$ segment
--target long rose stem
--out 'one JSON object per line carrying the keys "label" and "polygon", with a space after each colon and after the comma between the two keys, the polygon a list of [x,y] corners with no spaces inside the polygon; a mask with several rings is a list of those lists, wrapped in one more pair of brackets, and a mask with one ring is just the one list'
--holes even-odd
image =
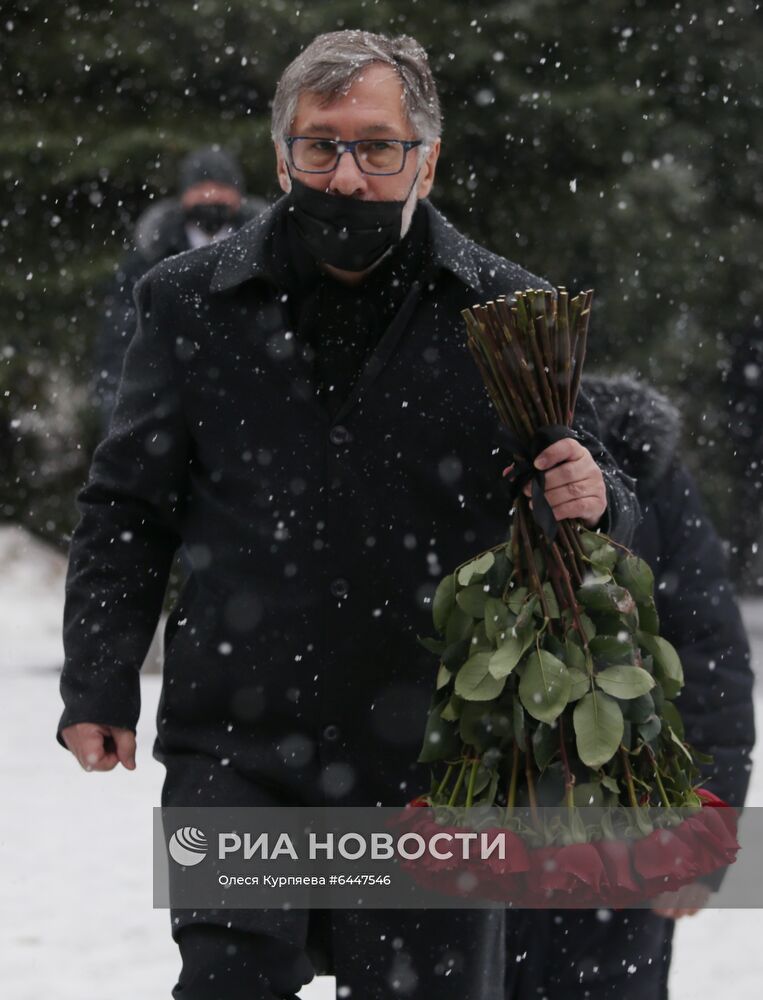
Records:
{"label": "long rose stem", "polygon": [[584,649],[588,650],[588,644],[587,637],[579,616],[579,610],[577,601],[574,590],[557,548],[553,545],[552,550],[552,554],[557,561],[560,567],[560,574],[567,589],[567,601],[572,613],[575,626],[581,637]]}
{"label": "long rose stem", "polygon": [[621,743],[620,748],[620,754],[624,769],[628,791],[629,800],[633,808],[638,808],[638,802],[637,800],[630,767],[627,758],[627,752]]}
{"label": "long rose stem", "polygon": [[455,784],[448,801],[447,805],[452,806],[455,804],[462,785],[467,765],[467,760],[464,756],[460,771]]}
{"label": "long rose stem", "polygon": [[524,546],[530,580],[533,591],[538,595],[545,617],[550,619],[549,609],[547,603],[538,574],[534,559],[533,550],[525,520],[525,515],[524,506],[521,502],[517,509],[517,516],[521,534],[522,541]]}

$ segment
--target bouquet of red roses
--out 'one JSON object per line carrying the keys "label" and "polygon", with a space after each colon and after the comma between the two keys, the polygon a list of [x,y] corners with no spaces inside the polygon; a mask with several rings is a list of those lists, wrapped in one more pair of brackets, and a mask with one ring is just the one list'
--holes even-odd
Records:
{"label": "bouquet of red roses", "polygon": [[[499,417],[504,440],[514,459],[510,477],[514,514],[509,538],[469,559],[441,580],[432,601],[436,637],[418,640],[437,657],[436,686],[419,760],[434,766],[431,790],[416,803],[436,808],[440,821],[458,825],[463,810],[482,805],[500,810],[503,826],[522,842],[527,853],[522,892],[539,894],[548,857],[533,852],[552,851],[556,893],[569,894],[570,886],[594,888],[599,900],[652,896],[732,861],[737,848],[731,810],[723,810],[726,821],[707,830],[698,763],[711,760],[688,745],[675,699],[683,685],[682,663],[674,647],[660,634],[651,567],[625,547],[573,520],[556,521],[544,496],[544,473],[533,466],[534,457],[556,439],[574,434],[571,428],[584,360],[592,291],[572,297],[561,287],[556,293],[528,290],[464,311],[470,348]],[[544,822],[543,806],[557,807],[552,823]],[[595,822],[588,822],[586,807],[598,807]],[[522,488],[532,483],[532,507]],[[517,896],[516,871],[511,872],[512,893]]]}

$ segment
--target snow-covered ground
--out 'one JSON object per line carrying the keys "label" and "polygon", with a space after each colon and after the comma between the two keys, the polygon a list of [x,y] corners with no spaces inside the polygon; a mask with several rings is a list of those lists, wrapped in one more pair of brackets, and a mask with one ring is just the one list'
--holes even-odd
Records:
{"label": "snow-covered ground", "polygon": [[[0,665],[4,693],[0,701],[0,785],[3,797],[0,833],[0,994],[9,1000],[168,1000],[179,969],[178,952],[170,936],[168,911],[152,909],[151,831],[152,807],[158,803],[164,770],[150,755],[160,676],[148,673],[143,679],[143,710],[138,732],[137,770],[85,774],[54,739],[59,712],[58,675],[61,659],[60,631],[64,560],[15,529],[0,528]],[[763,914],[761,910],[709,910],[678,922],[671,976],[672,1000],[705,1000],[731,994],[737,1000],[758,1000],[763,972]],[[755,649],[758,676],[763,670],[763,601],[744,601],[743,608]],[[334,1000],[333,980],[318,980],[301,993],[306,1000]],[[763,767],[755,765],[748,805],[763,805]],[[763,693],[757,692],[760,719]]]}

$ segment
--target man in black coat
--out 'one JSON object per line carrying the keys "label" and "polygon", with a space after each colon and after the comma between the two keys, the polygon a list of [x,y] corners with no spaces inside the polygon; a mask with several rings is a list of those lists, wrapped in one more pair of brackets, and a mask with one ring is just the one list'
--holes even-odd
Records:
{"label": "man in black coat", "polygon": [[[729,577],[725,554],[693,478],[680,458],[680,417],[674,405],[661,393],[629,376],[583,376],[583,386],[594,402],[601,420],[604,445],[634,479],[643,515],[630,548],[654,568],[655,597],[663,635],[676,647],[684,667],[685,685],[676,702],[684,723],[687,742],[715,759],[700,768],[708,789],[733,806],[743,806],[751,774],[751,753],[755,738],[750,647]],[[649,909],[525,911],[524,920],[509,922],[507,949],[523,958],[508,972],[506,1000],[529,1000],[533,997],[562,1000],[578,996],[596,1000],[666,1000],[675,918],[696,913],[722,881],[724,871],[709,874]]]}
{"label": "man in black coat", "polygon": [[[283,199],[229,240],[161,262],[137,286],[138,329],[129,346],[110,432],[95,454],[88,484],[78,497],[82,517],[72,540],[65,618],[64,710],[57,736],[86,768],[134,767],[134,732],[139,709],[138,670],[156,623],[173,554],[181,544],[192,571],[166,629],[165,671],[153,755],[167,767],[163,805],[396,805],[428,788],[427,769],[415,763],[433,681],[429,654],[414,639],[429,628],[432,595],[442,572],[507,535],[510,505],[498,487],[509,456],[492,447],[498,421],[465,340],[460,310],[505,292],[550,284],[464,238],[428,201],[440,145],[440,106],[425,54],[414,40],[350,31],[320,36],[288,67],[280,80],[273,107],[273,134]],[[503,915],[502,911],[334,911],[319,922],[308,911],[173,911],[172,928],[184,961],[174,996],[189,1000],[292,996],[312,973],[304,947],[329,951],[341,994],[371,1000],[395,995],[458,1000],[497,1000],[503,995]],[[546,496],[556,518],[577,517],[629,543],[640,513],[630,482],[599,442],[601,430],[591,401],[580,395],[573,436],[557,441],[535,459],[548,462]]]}

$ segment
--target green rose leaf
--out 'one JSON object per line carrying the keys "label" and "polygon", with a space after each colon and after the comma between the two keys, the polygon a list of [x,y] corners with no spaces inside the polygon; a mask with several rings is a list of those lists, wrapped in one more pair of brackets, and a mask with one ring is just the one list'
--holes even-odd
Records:
{"label": "green rose leaf", "polygon": [[654,578],[651,567],[642,559],[632,554],[621,559],[615,570],[615,578],[618,584],[628,590],[637,604],[647,604],[653,600],[654,588]]}
{"label": "green rose leaf", "polygon": [[531,739],[533,750],[533,755],[540,771],[544,770],[559,749],[559,740],[558,733],[548,725],[544,723],[539,723]]}
{"label": "green rose leaf", "polygon": [[659,617],[654,600],[650,599],[649,601],[637,604],[639,619],[639,626],[641,630],[654,635],[659,635],[660,627]]}
{"label": "green rose leaf", "polygon": [[682,665],[677,652],[670,642],[659,636],[652,635],[643,631],[638,631],[637,636],[640,645],[653,655],[655,672],[662,685],[665,696],[672,699],[676,697],[684,685],[684,678]]}
{"label": "green rose leaf", "polygon": [[542,590],[550,618],[553,619],[558,619],[560,616],[560,612],[558,602],[551,583],[550,580],[543,585]]}
{"label": "green rose leaf", "polygon": [[644,724],[655,712],[655,704],[654,699],[651,693],[647,693],[627,701],[626,705],[620,705],[625,719],[638,724]]}
{"label": "green rose leaf", "polygon": [[[655,711],[659,716],[664,716],[670,703],[666,701],[665,695],[661,684],[658,678],[655,678],[655,686],[651,692],[652,697],[654,701]],[[643,660],[647,670],[652,661],[651,655]]]}
{"label": "green rose leaf", "polygon": [[495,558],[492,552],[487,552],[468,563],[459,570],[457,579],[458,583],[461,587],[466,587],[480,580],[491,568],[495,562]]}
{"label": "green rose leaf", "polygon": [[661,721],[656,715],[652,715],[646,722],[637,726],[637,732],[644,742],[650,743],[658,736],[661,731]]}
{"label": "green rose leaf", "polygon": [[567,664],[566,657],[566,650],[563,642],[555,636],[547,632],[544,635],[544,646],[547,650]]}
{"label": "green rose leaf", "polygon": [[498,596],[502,593],[505,586],[508,581],[511,570],[511,564],[506,554],[507,546],[494,552],[494,563],[485,576],[484,581],[489,587],[491,594]]}
{"label": "green rose leaf", "polygon": [[592,768],[600,767],[609,761],[616,753],[624,732],[624,720],[618,703],[606,693],[595,691],[587,694],[576,704],[573,713],[573,719],[578,755],[583,763]]}
{"label": "green rose leaf", "polygon": [[611,573],[617,561],[618,555],[617,551],[611,544],[606,543],[595,550],[590,557],[591,565],[597,573],[603,575]]}
{"label": "green rose leaf", "polygon": [[624,588],[612,582],[603,583],[597,582],[583,583],[577,592],[577,597],[586,608],[593,612],[604,612],[613,611],[624,615],[629,614],[636,610],[636,604],[630,593]]}
{"label": "green rose leaf", "polygon": [[567,669],[571,678],[571,688],[568,703],[576,701],[589,691],[590,687],[590,681],[588,676],[585,672],[571,667]]}
{"label": "green rose leaf", "polygon": [[629,639],[622,639],[612,635],[597,635],[589,643],[589,648],[597,667],[608,666],[633,662],[635,658],[635,647]]}
{"label": "green rose leaf", "polygon": [[694,762],[692,756],[687,747],[668,724],[667,726],[669,738],[693,765]]}
{"label": "green rose leaf", "polygon": [[464,701],[454,694],[448,701],[440,714],[443,720],[452,722],[459,719],[463,702]]}
{"label": "green rose leaf", "polygon": [[615,665],[602,670],[595,674],[595,684],[607,693],[619,699],[633,699],[645,694],[654,686],[654,679],[647,671],[640,667],[629,665]]}
{"label": "green rose leaf", "polygon": [[511,716],[508,710],[501,710],[492,705],[487,705],[483,702],[469,702],[464,705],[461,713],[459,730],[462,741],[481,750],[491,746],[496,746],[511,737],[513,729]]}
{"label": "green rose leaf", "polygon": [[[596,636],[597,632],[596,626],[590,617],[582,612],[578,612],[577,619],[582,627],[583,633],[588,642]],[[576,628],[574,628],[575,620],[571,610],[565,607],[562,611],[562,618],[565,624],[565,630],[568,634],[574,627],[573,634],[575,643],[583,643]]]}
{"label": "green rose leaf", "polygon": [[596,628],[591,618],[583,612],[578,617],[587,640],[589,643],[596,635]]}
{"label": "green rose leaf", "polygon": [[685,731],[683,721],[677,708],[672,702],[665,702],[662,706],[661,713],[667,723],[671,728],[681,739],[685,739]]}
{"label": "green rose leaf", "polygon": [[479,794],[487,788],[495,778],[495,775],[487,768],[481,765],[478,768],[473,791],[475,796]]}
{"label": "green rose leaf", "polygon": [[455,693],[467,701],[487,701],[492,700],[500,694],[505,684],[505,679],[496,679],[489,671],[489,664],[492,654],[488,652],[479,652],[469,658],[459,670],[455,682]]}
{"label": "green rose leaf", "polygon": [[470,637],[473,629],[474,619],[455,604],[448,617],[445,632],[446,642],[450,645],[459,641]]}
{"label": "green rose leaf", "polygon": [[453,725],[442,718],[441,713],[449,699],[443,699],[433,706],[430,710],[427,722],[421,751],[418,759],[418,763],[430,763],[459,755],[461,743],[457,730]]}
{"label": "green rose leaf", "polygon": [[615,637],[624,632],[635,634],[638,628],[638,616],[637,607],[635,604],[630,615],[619,615],[614,612],[591,612],[597,631],[597,635],[604,635]]}
{"label": "green rose leaf", "polygon": [[433,600],[433,620],[435,628],[440,633],[444,632],[449,616],[455,604],[456,584],[454,575],[450,574],[441,580],[435,592]]}
{"label": "green rose leaf", "polygon": [[487,638],[492,642],[496,642],[504,631],[509,627],[510,613],[506,605],[500,600],[490,596],[485,602],[484,611],[485,630]]}
{"label": "green rose leaf", "polygon": [[[480,802],[491,806],[495,802],[495,798],[500,780],[500,775],[498,772],[485,769],[490,776],[490,780],[485,790],[485,793]],[[477,779],[477,785],[480,785],[480,776],[483,769],[479,769]]]}
{"label": "green rose leaf", "polygon": [[565,640],[565,652],[564,659],[568,667],[577,669],[585,672],[586,668],[586,660],[585,653],[577,638],[577,633],[569,634]]}
{"label": "green rose leaf", "polygon": [[602,534],[587,530],[581,530],[579,534],[579,538],[583,551],[589,558],[597,551],[602,548],[606,547],[609,543],[607,536]]}
{"label": "green rose leaf", "polygon": [[470,656],[479,651],[493,651],[493,642],[487,638],[485,623],[483,620],[478,620],[475,625],[471,641],[470,650]]}
{"label": "green rose leaf", "polygon": [[453,674],[468,658],[471,644],[470,636],[459,640],[447,646],[442,655],[442,662]]}
{"label": "green rose leaf", "polygon": [[458,592],[456,596],[456,603],[462,610],[473,618],[479,619],[484,617],[486,603],[489,596],[485,590],[483,584],[479,583],[465,587]]}
{"label": "green rose leaf", "polygon": [[431,653],[441,656],[447,646],[442,640],[426,637],[417,636],[417,642]]}
{"label": "green rose leaf", "polygon": [[452,676],[452,675],[449,669],[441,663],[438,670],[436,685],[436,689],[439,690],[448,684]]}
{"label": "green rose leaf", "polygon": [[533,642],[534,634],[532,630],[528,628],[516,635],[509,635],[490,657],[489,670],[493,677],[497,679],[505,678],[516,666],[525,652]]}
{"label": "green rose leaf", "polygon": [[508,605],[511,611],[517,614],[519,614],[524,604],[528,594],[528,587],[519,587],[509,593],[508,598]]}
{"label": "green rose leaf", "polygon": [[518,615],[515,625],[517,632],[523,629],[531,623],[535,612],[538,607],[539,603],[537,595],[532,595],[525,603]]}
{"label": "green rose leaf", "polygon": [[620,788],[616,779],[608,775],[604,775],[601,779],[601,785],[608,790],[616,794],[619,794]]}
{"label": "green rose leaf", "polygon": [[572,681],[568,670],[564,663],[546,650],[539,650],[532,653],[527,659],[518,688],[520,700],[528,713],[537,720],[549,723],[558,717],[568,703]]}

